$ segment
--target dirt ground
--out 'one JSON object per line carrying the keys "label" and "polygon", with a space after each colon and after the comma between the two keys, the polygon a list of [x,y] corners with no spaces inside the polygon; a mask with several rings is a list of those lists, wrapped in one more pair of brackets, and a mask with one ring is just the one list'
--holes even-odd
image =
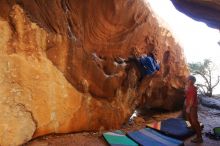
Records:
{"label": "dirt ground", "polygon": [[[88,132],[76,133],[57,135],[50,135],[35,139],[31,141],[24,145],[25,146],[107,146],[107,144],[103,138],[101,133],[106,131],[101,131],[103,132]],[[166,113],[161,111],[146,111],[141,113],[141,115],[137,113],[138,116],[134,118],[120,129],[126,132],[144,128],[146,124],[151,122],[179,116],[181,114],[179,111]],[[204,125],[203,133],[207,132],[209,132],[213,127],[218,126],[220,127],[220,110],[213,109],[200,105],[199,108],[199,119]],[[189,141],[194,137],[188,138],[190,139],[185,140],[185,146],[220,146],[220,141],[215,141],[208,138],[203,134],[204,143],[200,144],[194,144]]]}

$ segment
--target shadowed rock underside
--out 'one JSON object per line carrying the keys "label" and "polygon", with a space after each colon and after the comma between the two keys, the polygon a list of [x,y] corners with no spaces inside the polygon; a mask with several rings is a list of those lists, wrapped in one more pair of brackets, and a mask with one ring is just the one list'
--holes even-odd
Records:
{"label": "shadowed rock underside", "polygon": [[218,29],[220,29],[220,1],[218,0],[171,0],[175,7],[180,11],[184,13],[195,20],[204,22],[209,26]]}

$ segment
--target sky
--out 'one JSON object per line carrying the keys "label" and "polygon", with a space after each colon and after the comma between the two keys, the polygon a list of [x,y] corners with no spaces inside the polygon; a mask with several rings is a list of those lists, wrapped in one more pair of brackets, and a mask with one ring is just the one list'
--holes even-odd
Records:
{"label": "sky", "polygon": [[[171,0],[144,0],[149,2],[151,6],[156,13],[169,27],[169,28],[182,47],[187,61],[189,63],[198,62],[202,61],[207,58],[212,60],[216,66],[217,69],[216,74],[220,75],[220,46],[218,45],[218,41],[220,41],[220,32],[219,30],[208,27],[205,23],[193,20],[193,19],[182,13],[177,10],[176,9],[170,1]],[[218,85],[217,89],[214,90],[214,93],[219,94],[220,92],[220,85]]]}

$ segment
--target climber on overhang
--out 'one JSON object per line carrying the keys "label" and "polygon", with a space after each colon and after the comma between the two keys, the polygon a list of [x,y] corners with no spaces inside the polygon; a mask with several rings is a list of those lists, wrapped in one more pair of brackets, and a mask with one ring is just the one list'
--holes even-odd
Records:
{"label": "climber on overhang", "polygon": [[139,62],[140,63],[142,68],[143,68],[142,76],[154,74],[157,70],[158,72],[160,68],[159,64],[152,53],[147,54],[149,55],[143,55],[138,58],[137,58]]}
{"label": "climber on overhang", "polygon": [[138,69],[140,72],[140,80],[141,80],[147,75],[151,75],[155,73],[157,71],[159,71],[160,67],[159,63],[155,58],[153,54],[153,53],[144,54],[138,57],[136,53],[133,55],[136,57],[131,57],[127,60],[135,62],[135,65],[136,63]]}

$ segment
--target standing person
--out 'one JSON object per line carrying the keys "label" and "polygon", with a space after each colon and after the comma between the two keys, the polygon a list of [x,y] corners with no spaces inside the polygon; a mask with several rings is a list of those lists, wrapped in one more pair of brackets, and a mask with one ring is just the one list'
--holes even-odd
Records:
{"label": "standing person", "polygon": [[190,123],[193,129],[195,130],[196,134],[196,138],[192,139],[191,142],[196,143],[202,143],[203,141],[201,132],[201,128],[198,119],[197,108],[198,104],[197,93],[197,89],[194,85],[196,81],[196,79],[195,77],[190,75],[187,80],[186,93],[186,102],[185,100],[186,108],[186,116]]}

